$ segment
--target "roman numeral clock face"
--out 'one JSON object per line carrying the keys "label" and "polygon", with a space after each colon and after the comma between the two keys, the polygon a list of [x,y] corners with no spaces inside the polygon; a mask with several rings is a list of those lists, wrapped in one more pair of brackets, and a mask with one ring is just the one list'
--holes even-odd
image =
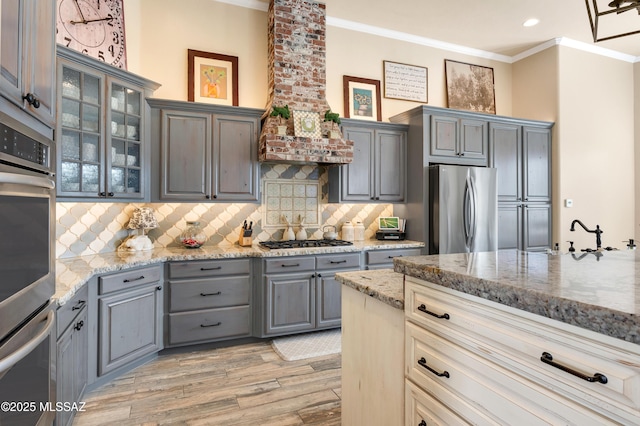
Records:
{"label": "roman numeral clock face", "polygon": [[57,43],[75,50],[122,69],[126,69],[126,60],[123,0],[57,0],[58,8],[56,38]]}

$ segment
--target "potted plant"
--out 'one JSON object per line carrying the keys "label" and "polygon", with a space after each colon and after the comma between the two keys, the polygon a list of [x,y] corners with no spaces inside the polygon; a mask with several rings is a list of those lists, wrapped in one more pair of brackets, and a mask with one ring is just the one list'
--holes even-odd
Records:
{"label": "potted plant", "polygon": [[290,111],[287,104],[283,107],[274,106],[270,115],[270,116],[274,117],[278,117],[279,121],[279,125],[277,127],[278,131],[278,135],[287,135],[287,125],[283,123],[290,118]]}
{"label": "potted plant", "polygon": [[325,112],[324,118],[324,122],[329,123],[328,137],[332,139],[335,138],[340,138],[340,133],[337,128],[341,122],[338,113],[333,113],[330,109]]}

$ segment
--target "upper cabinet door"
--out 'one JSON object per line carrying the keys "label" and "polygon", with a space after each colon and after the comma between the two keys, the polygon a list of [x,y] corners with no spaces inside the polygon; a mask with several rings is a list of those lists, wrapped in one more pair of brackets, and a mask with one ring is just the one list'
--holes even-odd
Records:
{"label": "upper cabinet door", "polygon": [[523,159],[524,187],[523,202],[540,201],[549,202],[551,199],[551,130],[543,128],[523,127]]}
{"label": "upper cabinet door", "polygon": [[376,189],[375,201],[404,201],[405,197],[406,163],[406,132],[402,131],[396,131],[378,130],[376,133],[376,156],[377,166],[374,170],[377,172],[375,185]]}
{"label": "upper cabinet door", "polygon": [[161,117],[161,191],[160,198],[170,200],[200,200],[204,201],[210,198],[211,190],[211,168],[212,120],[211,115],[206,113],[187,112],[172,110],[161,110]]}
{"label": "upper cabinet door", "polygon": [[522,197],[521,146],[521,126],[501,123],[490,123],[490,137],[491,153],[490,166],[498,169],[497,179],[498,181],[498,201],[521,201]]}
{"label": "upper cabinet door", "polygon": [[431,117],[431,135],[430,154],[433,156],[440,156],[455,157],[459,155],[458,146],[459,121],[457,117],[442,116],[434,116]]}
{"label": "upper cabinet door", "polygon": [[0,75],[0,91],[5,98],[37,119],[51,129],[55,127],[55,55],[56,51],[55,36],[55,0],[2,0],[1,7],[0,50],[0,62],[2,69]]}
{"label": "upper cabinet door", "polygon": [[487,121],[468,119],[464,118],[460,120],[460,135],[458,153],[462,156],[468,159],[477,159],[486,161],[488,148],[487,129],[488,125]]}
{"label": "upper cabinet door", "polygon": [[352,163],[341,167],[342,179],[342,201],[369,201],[375,199],[375,190],[373,172],[374,168],[375,144],[375,134],[374,130],[365,128],[345,128],[343,130],[343,135],[346,140],[352,140],[354,143],[354,153]]}
{"label": "upper cabinet door", "polygon": [[257,201],[259,194],[258,188],[259,184],[259,164],[257,160],[258,146],[257,148],[259,120],[253,117],[215,115],[213,119],[214,131],[213,173],[214,181],[213,198],[219,201]]}

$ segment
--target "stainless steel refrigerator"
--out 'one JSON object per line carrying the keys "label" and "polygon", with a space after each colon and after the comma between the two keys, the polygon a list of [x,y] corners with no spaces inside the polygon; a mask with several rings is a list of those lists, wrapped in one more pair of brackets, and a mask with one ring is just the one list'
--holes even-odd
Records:
{"label": "stainless steel refrigerator", "polygon": [[497,170],[493,168],[445,165],[429,166],[428,186],[429,208],[429,253],[434,254],[476,252],[497,250],[498,241],[497,232]]}

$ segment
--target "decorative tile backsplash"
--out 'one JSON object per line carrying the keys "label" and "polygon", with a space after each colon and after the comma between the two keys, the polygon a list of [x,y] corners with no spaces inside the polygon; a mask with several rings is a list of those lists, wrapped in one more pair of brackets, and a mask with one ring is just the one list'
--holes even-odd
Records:
{"label": "decorative tile backsplash", "polygon": [[[178,237],[186,227],[186,221],[199,220],[208,239],[205,245],[235,245],[244,220],[253,221],[254,241],[280,240],[286,225],[276,226],[267,219],[263,222],[270,212],[286,213],[302,211],[302,207],[289,209],[286,199],[288,185],[292,189],[291,204],[297,199],[305,199],[304,210],[306,215],[311,211],[318,211],[318,221],[311,225],[310,217],[304,222],[309,239],[322,239],[322,226],[335,225],[339,231],[345,221],[362,221],[366,228],[365,238],[373,238],[377,228],[377,217],[393,215],[392,204],[329,204],[327,200],[328,188],[326,168],[322,166],[302,166],[278,164],[261,164],[262,188],[262,204],[248,203],[92,203],[58,202],[56,212],[56,257],[64,258],[116,251],[121,242],[132,232],[125,229],[134,209],[141,206],[152,207],[160,227],[147,232],[156,247],[179,247]],[[270,182],[279,185],[280,195],[274,198],[265,195],[264,185]],[[277,211],[273,203],[269,208],[269,199],[277,199],[280,205]],[[307,203],[310,198],[320,203],[314,208],[311,202]],[[313,188],[320,192],[313,197]],[[298,198],[293,194],[297,187]],[[295,217],[293,223],[298,224],[299,220]]]}

